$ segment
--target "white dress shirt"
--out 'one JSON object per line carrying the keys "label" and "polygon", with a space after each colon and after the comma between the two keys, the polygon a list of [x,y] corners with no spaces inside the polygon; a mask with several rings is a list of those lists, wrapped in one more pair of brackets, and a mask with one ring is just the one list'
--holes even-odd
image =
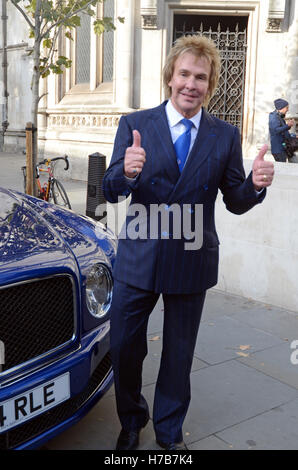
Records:
{"label": "white dress shirt", "polygon": [[[185,117],[179,113],[174,107],[170,99],[166,105],[165,109],[173,143],[177,140],[180,135],[184,133],[186,129],[184,125],[180,121]],[[198,132],[201,119],[202,111],[202,107],[198,113],[188,120],[193,121],[193,125],[191,129],[191,139],[190,146],[188,156],[192,148]]]}
{"label": "white dress shirt", "polygon": [[[165,107],[166,114],[171,135],[173,143],[174,144],[178,137],[186,131],[185,126],[180,121],[185,117],[176,110],[172,104],[171,100],[169,99]],[[190,119],[193,122],[193,126],[191,130],[191,139],[190,146],[187,158],[192,148],[198,132],[201,119],[202,111],[202,107],[199,112]],[[128,181],[134,181],[140,175],[133,177],[129,177],[125,176]]]}

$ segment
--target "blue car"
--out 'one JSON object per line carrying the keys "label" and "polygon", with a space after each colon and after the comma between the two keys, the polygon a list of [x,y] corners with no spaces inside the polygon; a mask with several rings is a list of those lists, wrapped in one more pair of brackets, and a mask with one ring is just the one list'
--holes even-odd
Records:
{"label": "blue car", "polygon": [[91,409],[111,386],[113,379],[109,349],[109,310],[113,289],[112,269],[116,252],[116,242],[112,234],[103,225],[88,218],[30,196],[0,188],[0,449],[32,449],[37,448],[76,422]]}

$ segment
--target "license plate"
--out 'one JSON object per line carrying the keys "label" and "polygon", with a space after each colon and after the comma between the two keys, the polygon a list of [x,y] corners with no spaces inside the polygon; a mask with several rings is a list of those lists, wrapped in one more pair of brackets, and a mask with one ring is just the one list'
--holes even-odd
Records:
{"label": "license plate", "polygon": [[54,407],[60,403],[66,400],[70,397],[70,381],[69,372],[64,374],[33,389],[29,390],[22,394],[0,403],[0,434],[17,425],[31,419],[36,416]]}

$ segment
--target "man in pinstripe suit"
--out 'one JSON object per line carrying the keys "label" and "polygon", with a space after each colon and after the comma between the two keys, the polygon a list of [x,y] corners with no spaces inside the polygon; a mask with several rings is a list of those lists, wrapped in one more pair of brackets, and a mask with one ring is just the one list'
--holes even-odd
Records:
{"label": "man in pinstripe suit", "polygon": [[[137,112],[121,118],[115,141],[113,155],[103,183],[105,198],[111,202],[117,202],[119,196],[131,196],[131,206],[138,204],[145,208],[144,224],[147,237],[120,237],[114,271],[115,280],[111,310],[111,348],[114,371],[117,408],[122,427],[116,446],[117,450],[135,449],[138,445],[140,431],[147,423],[149,416],[148,405],[141,393],[142,381],[142,363],[147,353],[146,330],[149,316],[161,293],[164,303],[163,347],[160,368],[156,385],[153,410],[153,421],[157,442],[161,447],[169,450],[186,449],[183,439],[182,426],[190,401],[190,371],[206,290],[216,284],[218,267],[218,240],[214,220],[214,207],[218,189],[222,192],[227,209],[236,214],[242,214],[263,200],[274,174],[273,163],[263,161],[267,146],[263,147],[254,162],[252,171],[246,179],[243,167],[239,132],[237,128],[208,114],[203,106],[208,103],[217,85],[220,67],[219,54],[213,42],[197,35],[178,39],[168,56],[163,75],[166,95],[169,99],[156,108]],[[202,242],[198,249],[186,249],[187,237],[182,230],[180,237],[174,237],[177,221],[170,217],[169,229],[165,232],[160,222],[158,235],[150,238],[150,208],[157,205],[164,211],[171,212],[171,207],[187,208],[193,228],[197,223],[196,209],[202,205]],[[129,211],[125,222],[126,234],[133,217]]]}

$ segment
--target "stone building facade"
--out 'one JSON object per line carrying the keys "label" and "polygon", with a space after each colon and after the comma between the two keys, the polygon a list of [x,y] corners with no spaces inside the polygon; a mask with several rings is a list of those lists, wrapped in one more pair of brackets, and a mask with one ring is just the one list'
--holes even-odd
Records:
{"label": "stone building facade", "polygon": [[[117,30],[100,38],[94,36],[91,18],[82,17],[82,25],[74,41],[64,40],[59,41],[59,51],[72,58],[72,67],[61,76],[52,75],[41,81],[40,93],[46,93],[40,104],[39,133],[40,149],[47,154],[69,153],[72,163],[72,177],[86,180],[88,155],[95,151],[105,154],[109,159],[118,122],[121,115],[137,109],[143,109],[157,105],[164,99],[161,75],[167,52],[178,35],[198,32],[214,39],[221,51],[223,61],[222,82],[210,106],[210,111],[240,127],[245,158],[253,158],[259,145],[268,140],[268,114],[273,108],[273,100],[278,97],[286,97],[290,103],[290,115],[298,119],[298,4],[293,0],[183,0],[106,0],[103,7],[98,7],[98,15],[125,17],[124,25],[116,21]],[[26,25],[14,7],[8,1],[7,6],[8,115],[9,126],[5,134],[4,142],[5,148],[24,148],[24,128],[29,115],[31,58],[27,55],[30,48]]]}

